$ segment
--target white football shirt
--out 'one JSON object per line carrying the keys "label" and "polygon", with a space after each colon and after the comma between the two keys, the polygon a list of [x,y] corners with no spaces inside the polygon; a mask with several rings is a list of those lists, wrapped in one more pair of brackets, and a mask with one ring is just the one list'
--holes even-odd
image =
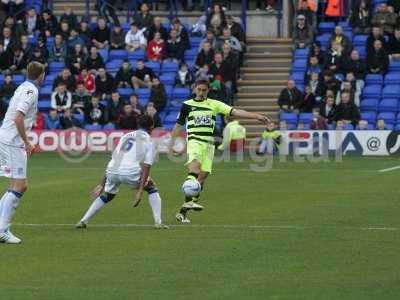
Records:
{"label": "white football shirt", "polygon": [[35,84],[29,81],[25,81],[15,91],[13,96],[10,101],[9,106],[2,124],[0,128],[0,142],[7,145],[18,147],[23,147],[24,145],[23,141],[20,136],[18,132],[15,124],[15,120],[17,112],[22,112],[25,116],[24,120],[25,128],[27,131],[31,129],[36,119],[38,99],[39,93],[38,89]]}
{"label": "white football shirt", "polygon": [[155,154],[154,145],[149,134],[141,129],[136,131],[133,131],[126,134],[122,137],[112,155],[112,158],[107,167],[107,173],[115,174],[125,176],[137,174],[141,173],[141,164],[145,164],[152,165],[154,162]]}

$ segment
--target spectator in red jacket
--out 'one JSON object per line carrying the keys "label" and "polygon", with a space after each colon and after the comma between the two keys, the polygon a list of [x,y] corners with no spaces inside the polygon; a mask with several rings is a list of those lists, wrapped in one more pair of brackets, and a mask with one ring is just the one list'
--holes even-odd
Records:
{"label": "spectator in red jacket", "polygon": [[149,42],[147,49],[147,56],[149,60],[157,62],[162,62],[163,59],[165,55],[166,46],[165,41],[161,38],[161,34],[160,32],[156,32],[154,36],[154,39]]}
{"label": "spectator in red jacket", "polygon": [[94,92],[96,88],[95,83],[95,79],[94,75],[85,68],[84,67],[78,77],[77,82],[82,82],[89,93],[93,93]]}

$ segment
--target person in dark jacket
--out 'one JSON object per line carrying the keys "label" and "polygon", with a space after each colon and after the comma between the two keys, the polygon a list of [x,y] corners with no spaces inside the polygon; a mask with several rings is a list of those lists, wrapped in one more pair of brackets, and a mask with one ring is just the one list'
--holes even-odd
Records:
{"label": "person in dark jacket", "polygon": [[391,59],[398,60],[400,59],[400,28],[395,28],[394,32],[393,34],[389,36],[388,49],[389,49],[388,52],[390,55]]}
{"label": "person in dark jacket", "polygon": [[360,6],[355,7],[355,8],[351,13],[350,19],[350,23],[353,28],[354,35],[355,34],[369,34],[371,29],[371,14],[367,1],[363,0],[360,2]]}
{"label": "person in dark jacket", "polygon": [[386,41],[384,37],[383,32],[381,28],[373,25],[371,33],[367,39],[366,46],[367,50],[367,54],[373,51],[374,45],[375,40],[380,40],[384,48],[386,48]]}
{"label": "person in dark jacket", "polygon": [[67,129],[72,128],[81,127],[82,125],[79,120],[72,115],[71,110],[72,109],[66,109],[63,114],[60,118],[60,124],[62,129]]}
{"label": "person in dark jacket", "polygon": [[133,130],[137,129],[138,125],[137,123],[139,115],[135,112],[130,104],[126,104],[123,109],[123,113],[120,116],[117,124],[119,129],[128,129]]}
{"label": "person in dark jacket", "polygon": [[91,41],[95,47],[96,46],[98,49],[102,49],[110,47],[109,46],[110,35],[110,31],[107,25],[106,21],[103,17],[99,17],[97,22],[97,26],[93,32],[92,33],[91,37]]}
{"label": "person in dark jacket", "polygon": [[132,84],[136,90],[140,88],[141,87],[146,87],[151,88],[153,78],[155,77],[153,70],[148,67],[146,67],[143,60],[138,60],[137,63],[136,69],[133,74],[132,80]]}
{"label": "person in dark jacket", "polygon": [[196,58],[195,65],[198,68],[202,68],[205,64],[209,65],[213,62],[215,54],[210,42],[207,41],[203,43],[201,51],[198,54]]}
{"label": "person in dark jacket", "polygon": [[100,68],[98,71],[98,76],[97,76],[95,81],[96,89],[96,93],[100,94],[102,100],[103,99],[108,99],[111,95],[112,91],[114,91],[116,87],[115,82],[115,81],[112,75],[107,72],[104,68]]}
{"label": "person in dark jacket", "polygon": [[107,104],[108,118],[109,122],[116,123],[117,123],[121,114],[123,110],[123,102],[120,97],[119,93],[117,91],[113,91],[115,92],[112,92],[111,97],[108,101]]}
{"label": "person in dark jacket", "polygon": [[340,44],[345,54],[348,54],[351,49],[351,42],[347,36],[345,34],[344,36],[343,30],[341,26],[337,26],[336,25],[335,30],[330,39],[329,43],[329,47],[332,47],[334,43],[339,44]]}
{"label": "person in dark jacket", "polygon": [[110,36],[110,48],[113,49],[117,49],[122,50],[120,49],[125,49],[125,34],[121,26],[117,26],[115,25],[112,30]]}
{"label": "person in dark jacket", "polygon": [[118,71],[115,78],[116,84],[117,86],[121,88],[125,88],[132,87],[132,79],[134,72],[132,68],[128,59],[127,59],[123,61],[122,65]]}
{"label": "person in dark jacket", "polygon": [[336,122],[341,121],[345,123],[351,123],[354,127],[359,122],[360,118],[360,113],[359,109],[354,103],[350,101],[350,97],[349,93],[344,92],[346,93],[341,93],[341,102],[337,107],[335,114],[335,120]]}
{"label": "person in dark jacket", "polygon": [[174,19],[171,23],[172,25],[172,30],[175,30],[177,33],[178,38],[181,40],[184,50],[187,50],[191,48],[190,44],[189,33],[178,18]]}
{"label": "person in dark jacket", "polygon": [[99,54],[97,48],[94,46],[93,45],[90,49],[90,55],[87,57],[85,65],[88,70],[97,70],[105,66],[102,56]]}
{"label": "person in dark jacket", "polygon": [[77,75],[78,75],[85,66],[86,60],[87,60],[87,56],[81,44],[76,44],[71,54],[67,56],[66,62],[66,66],[71,70],[72,74]]}
{"label": "person in dark jacket", "polygon": [[67,90],[71,92],[75,91],[76,85],[76,83],[75,76],[72,75],[70,69],[68,68],[64,68],[60,74],[56,77],[53,83],[53,89],[54,91],[59,84],[60,83],[64,83],[66,86]]}
{"label": "person in dark jacket", "polygon": [[105,125],[108,121],[107,111],[104,105],[100,103],[100,99],[101,95],[97,94],[93,95],[90,102],[86,105],[85,110],[85,123],[88,124],[94,124]]}
{"label": "person in dark jacket", "polygon": [[212,30],[216,36],[217,36],[221,35],[222,31],[222,29],[226,27],[226,19],[224,10],[223,10],[221,5],[217,4],[215,4],[210,12],[207,16],[206,24],[208,28]]}
{"label": "person in dark jacket", "polygon": [[17,87],[13,81],[12,75],[11,74],[7,74],[4,78],[4,82],[3,84],[0,88],[0,97],[1,101],[6,101],[10,100],[14,93]]}
{"label": "person in dark jacket", "polygon": [[58,26],[57,18],[53,15],[49,9],[45,9],[41,14],[41,15],[39,19],[39,25],[40,35],[45,38],[48,37],[54,36],[57,30]]}
{"label": "person in dark jacket", "polygon": [[157,110],[152,102],[149,102],[146,108],[145,115],[146,115],[150,116],[153,120],[154,126],[154,128],[161,128],[162,126],[162,122]]}
{"label": "person in dark jacket", "polygon": [[226,27],[228,27],[231,31],[232,36],[236,37],[240,42],[242,45],[242,47],[244,47],[246,40],[246,35],[240,23],[234,21],[234,19],[232,15],[227,15],[225,19],[226,21]]}
{"label": "person in dark jacket", "polygon": [[307,24],[303,15],[298,15],[297,18],[297,23],[294,29],[293,34],[293,41],[295,45],[295,48],[299,48],[303,49],[309,47],[311,44],[313,40],[313,35],[312,28],[310,28]]}
{"label": "person in dark jacket", "polygon": [[165,86],[160,82],[159,78],[155,77],[154,77],[152,82],[152,86],[150,92],[150,96],[149,101],[153,103],[157,111],[163,111],[166,105],[167,101],[167,96],[165,88]]}
{"label": "person in dark jacket", "polygon": [[369,54],[368,52],[367,60],[367,64],[368,70],[370,73],[377,74],[381,74],[385,75],[387,73],[389,65],[389,57],[387,53],[383,48],[382,44],[380,40],[375,40],[374,45],[374,49]]}
{"label": "person in dark jacket", "polygon": [[345,64],[345,68],[346,72],[353,72],[356,79],[357,80],[361,80],[363,81],[365,77],[367,72],[367,68],[366,63],[362,60],[360,58],[359,54],[357,50],[353,50],[351,53],[350,58]]}
{"label": "person in dark jacket", "polygon": [[319,114],[326,120],[328,124],[330,124],[335,121],[336,114],[336,110],[335,101],[333,93],[329,93],[326,97],[325,101],[320,104]]}
{"label": "person in dark jacket", "polygon": [[165,41],[167,41],[169,36],[167,29],[162,25],[162,22],[161,17],[157,16],[154,19],[154,24],[151,26],[150,27],[147,32],[148,36],[147,39],[150,41],[154,39],[154,36],[156,32],[160,32],[161,36],[161,38]]}
{"label": "person in dark jacket", "polygon": [[327,52],[325,62],[325,69],[329,70],[337,74],[337,73],[341,73],[343,68],[345,67],[345,53],[343,48],[340,43],[334,42],[331,47]]}
{"label": "person in dark jacket", "polygon": [[313,94],[310,86],[306,86],[305,89],[302,100],[299,105],[299,108],[300,112],[307,113],[311,113],[316,104],[316,102],[315,95]]}
{"label": "person in dark jacket", "polygon": [[147,28],[147,31],[153,24],[154,26],[154,16],[150,13],[150,9],[148,4],[145,2],[141,4],[140,8],[140,12],[135,15],[134,18],[134,23],[136,23],[140,29]]}
{"label": "person in dark jacket", "polygon": [[279,104],[281,110],[287,112],[293,112],[297,110],[298,110],[299,106],[303,99],[301,91],[297,88],[294,81],[292,80],[288,80],[287,87],[282,90],[278,99],[278,106]]}
{"label": "person in dark jacket", "polygon": [[181,88],[190,88],[193,82],[193,78],[188,66],[186,63],[182,63],[180,66],[180,68],[175,78],[175,86]]}
{"label": "person in dark jacket", "polygon": [[174,29],[173,28],[170,32],[170,37],[167,42],[166,47],[166,58],[171,60],[173,61],[180,62],[184,60],[184,54],[185,48],[183,43],[181,39],[178,35],[178,32]]}

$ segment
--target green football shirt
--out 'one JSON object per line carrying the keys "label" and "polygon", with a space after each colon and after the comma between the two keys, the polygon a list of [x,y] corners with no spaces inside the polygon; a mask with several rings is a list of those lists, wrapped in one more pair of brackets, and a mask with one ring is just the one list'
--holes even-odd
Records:
{"label": "green football shirt", "polygon": [[231,114],[233,108],[223,102],[207,98],[204,100],[197,100],[193,99],[185,101],[183,104],[177,119],[177,123],[183,126],[186,124],[187,135],[188,140],[195,140],[208,143],[214,143],[214,131],[216,123],[216,118],[218,114],[227,115]]}

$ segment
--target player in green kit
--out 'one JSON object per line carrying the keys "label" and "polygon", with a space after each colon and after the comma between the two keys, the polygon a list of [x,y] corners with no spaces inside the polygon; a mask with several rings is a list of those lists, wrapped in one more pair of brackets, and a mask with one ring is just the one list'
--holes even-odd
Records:
{"label": "player in green kit", "polygon": [[[218,114],[251,119],[256,119],[262,122],[267,123],[271,121],[267,117],[257,113],[253,113],[234,108],[222,102],[208,98],[209,86],[209,81],[206,79],[198,79],[195,84],[195,98],[185,101],[183,104],[175,126],[172,132],[171,150],[173,148],[176,139],[179,135],[182,128],[186,123],[187,138],[188,172],[188,179],[197,179],[203,188],[205,180],[211,172],[215,148],[214,143],[214,134],[216,119]],[[197,203],[199,197],[186,197],[185,201],[180,210],[176,215],[176,219],[180,222],[185,223],[190,223],[187,214],[189,210],[202,210],[204,207]]]}

